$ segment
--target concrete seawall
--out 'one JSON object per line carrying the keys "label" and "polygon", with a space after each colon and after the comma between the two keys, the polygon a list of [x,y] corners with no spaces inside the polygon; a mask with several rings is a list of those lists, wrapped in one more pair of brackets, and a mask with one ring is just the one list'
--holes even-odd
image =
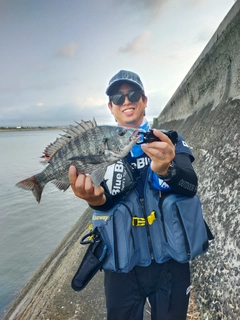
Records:
{"label": "concrete seawall", "polygon": [[[192,271],[192,284],[194,288],[195,297],[202,320],[233,320],[240,319],[240,241],[239,237],[240,229],[240,216],[239,157],[240,149],[239,145],[240,135],[240,0],[238,0],[224,20],[163,111],[158,118],[154,119],[154,127],[177,130],[185,138],[192,149],[196,159],[194,165],[199,177],[199,194],[203,203],[205,217],[215,236],[209,252],[193,261],[191,265]],[[78,243],[80,239],[90,221],[91,210],[87,210],[78,222],[18,296],[4,315],[2,320],[38,320],[42,319],[61,320],[79,319],[86,320],[102,320],[106,319],[102,272],[98,273],[85,289],[79,293],[73,291],[70,286],[72,278],[85,252],[85,248]],[[145,320],[150,319],[149,310],[145,307]]]}
{"label": "concrete seawall", "polygon": [[210,253],[197,259],[192,263],[193,279],[193,285],[195,289],[195,296],[202,319],[240,319],[240,206],[240,177],[239,173],[240,161],[240,45],[240,1],[237,1],[181,84],[158,118],[154,120],[154,127],[177,130],[185,138],[192,149],[196,159],[194,165],[199,177],[199,194],[203,203],[205,217],[215,235],[215,239],[212,243]]}

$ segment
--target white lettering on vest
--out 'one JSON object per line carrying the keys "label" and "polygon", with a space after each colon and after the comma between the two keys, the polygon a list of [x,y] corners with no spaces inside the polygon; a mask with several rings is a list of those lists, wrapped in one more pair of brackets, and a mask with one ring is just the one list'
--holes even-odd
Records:
{"label": "white lettering on vest", "polygon": [[102,220],[107,221],[109,217],[110,216],[94,216],[93,215],[92,220]]}
{"label": "white lettering on vest", "polygon": [[124,166],[122,162],[123,161],[119,161],[115,164],[114,169],[113,178],[113,182],[111,194],[114,195],[118,193],[122,190],[123,190],[125,183]]}
{"label": "white lettering on vest", "polygon": [[115,165],[114,170],[116,172],[123,172],[123,170],[124,168],[122,163],[121,162],[117,162]]}
{"label": "white lettering on vest", "polygon": [[117,185],[118,186],[121,186],[121,182],[122,178],[123,175],[119,173],[116,175],[115,189]]}
{"label": "white lettering on vest", "polygon": [[137,161],[137,169],[141,169],[147,165],[148,165],[148,164],[150,161],[151,160],[147,157],[141,157],[143,158],[138,158]]}
{"label": "white lettering on vest", "polygon": [[188,147],[189,148],[188,144],[183,140],[182,142],[183,146]]}

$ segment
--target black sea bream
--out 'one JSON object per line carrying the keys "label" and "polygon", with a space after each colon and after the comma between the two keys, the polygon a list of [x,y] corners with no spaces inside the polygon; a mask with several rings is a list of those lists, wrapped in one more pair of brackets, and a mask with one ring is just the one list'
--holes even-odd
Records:
{"label": "black sea bream", "polygon": [[75,126],[70,126],[69,128],[61,138],[57,138],[55,142],[46,147],[43,157],[44,161],[42,162],[49,165],[43,171],[27,179],[21,181],[16,184],[17,187],[32,191],[37,201],[40,202],[43,189],[46,184],[51,181],[61,190],[66,191],[69,186],[68,171],[71,164],[75,165],[77,169],[78,173],[90,174],[94,185],[99,185],[104,177],[107,167],[120,159],[124,158],[129,152],[138,139],[138,130],[119,126],[106,126],[108,125],[97,126],[96,122],[93,118],[93,121],[83,121]]}

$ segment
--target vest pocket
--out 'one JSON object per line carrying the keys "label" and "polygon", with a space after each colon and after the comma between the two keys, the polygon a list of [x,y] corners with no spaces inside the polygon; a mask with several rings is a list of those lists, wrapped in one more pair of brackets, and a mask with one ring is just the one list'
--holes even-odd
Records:
{"label": "vest pocket", "polygon": [[118,272],[128,272],[136,265],[140,262],[140,250],[138,242],[133,232],[132,222],[131,207],[128,206],[127,203],[120,203],[114,208],[108,211],[100,212],[102,211],[95,211],[92,218],[93,226],[98,228],[108,248],[107,257],[103,266],[103,269],[110,270]]}
{"label": "vest pocket", "polygon": [[208,247],[208,239],[206,227],[203,217],[200,200],[197,196],[191,197],[187,197],[175,194],[170,194],[160,201],[160,205],[159,205],[164,234],[164,256],[175,260],[181,263],[185,263],[192,260],[195,257],[207,251]]}
{"label": "vest pocket", "polygon": [[165,229],[164,243],[163,247],[164,257],[169,259],[172,258],[177,261],[180,262],[185,262],[189,261],[190,255],[190,250],[188,240],[186,236],[186,233],[182,223],[180,215],[176,206],[175,211],[175,213],[171,216],[171,220],[167,218],[167,221],[163,220],[162,220],[164,231]]}

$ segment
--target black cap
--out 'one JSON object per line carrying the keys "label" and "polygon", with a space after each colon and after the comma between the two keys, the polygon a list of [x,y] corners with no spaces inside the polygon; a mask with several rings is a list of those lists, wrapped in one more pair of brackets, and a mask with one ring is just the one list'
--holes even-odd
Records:
{"label": "black cap", "polygon": [[106,90],[106,93],[109,97],[112,93],[112,90],[114,85],[118,82],[127,82],[131,84],[133,84],[143,91],[144,94],[144,88],[141,80],[139,76],[135,73],[130,71],[122,70],[120,71],[110,79],[108,86]]}

